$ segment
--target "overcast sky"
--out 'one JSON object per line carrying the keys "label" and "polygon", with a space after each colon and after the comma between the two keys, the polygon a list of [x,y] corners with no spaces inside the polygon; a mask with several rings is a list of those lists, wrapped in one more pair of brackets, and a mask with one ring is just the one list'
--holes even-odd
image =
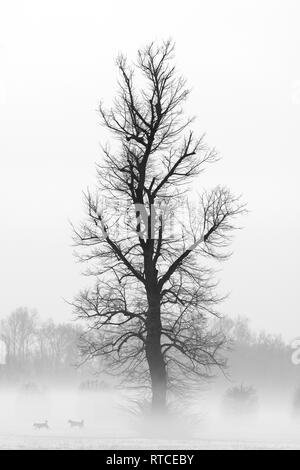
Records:
{"label": "overcast sky", "polygon": [[224,313],[249,316],[254,327],[282,334],[288,339],[300,335],[299,282],[300,250],[299,245],[300,225],[299,192],[300,56],[299,0],[171,1],[65,1],[2,0],[0,10],[0,201],[1,218],[0,245],[0,318],[21,305],[38,309],[41,315],[63,321],[71,318],[70,308],[64,303],[63,298],[70,299],[85,282],[80,275],[81,266],[75,264],[72,253],[69,219],[77,221],[82,213],[82,190],[95,183],[94,164],[100,156],[100,142],[106,141],[97,114],[98,101],[103,98],[108,105],[115,91],[116,73],[114,59],[120,50],[133,59],[137,48],[152,40],[173,37],[177,45],[176,63],[193,90],[187,111],[198,116],[196,130],[207,135],[207,142],[219,150],[223,160],[210,169],[199,185],[227,184],[235,193],[242,193],[251,213],[243,220],[244,230],[238,233],[234,245],[234,255],[220,273],[222,291],[231,290],[230,297],[223,306]]}

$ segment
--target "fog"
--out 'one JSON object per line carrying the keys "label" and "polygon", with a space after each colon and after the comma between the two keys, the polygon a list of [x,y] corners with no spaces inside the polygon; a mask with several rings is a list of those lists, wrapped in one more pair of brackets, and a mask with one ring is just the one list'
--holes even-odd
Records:
{"label": "fog", "polygon": [[[300,419],[293,415],[292,396],[287,396],[280,400],[272,400],[272,396],[265,396],[260,400],[257,410],[250,412],[241,412],[237,414],[224,408],[222,393],[214,393],[212,398],[211,390],[203,391],[188,404],[185,402],[164,420],[135,415],[128,411],[129,397],[127,393],[118,391],[100,392],[85,392],[68,387],[64,388],[54,387],[32,394],[23,391],[17,386],[0,390],[0,447],[20,449],[79,449],[170,448],[193,449],[210,448],[228,449],[251,448],[300,448],[299,434],[300,426]],[[67,421],[71,419],[77,421],[84,420],[84,428],[71,428]],[[33,423],[48,421],[49,429],[34,430]]]}
{"label": "fog", "polygon": [[[149,411],[150,391],[128,388],[121,384],[119,378],[100,371],[102,367],[98,361],[88,362],[80,367],[74,365],[78,330],[72,325],[40,322],[35,314],[23,309],[10,316],[3,325],[8,336],[12,339],[12,332],[8,327],[12,318],[22,318],[33,330],[26,329],[28,335],[15,338],[14,354],[6,364],[2,353],[0,360],[0,448],[68,449],[175,448],[300,448],[300,400],[298,351],[287,344],[278,336],[269,335],[264,332],[256,333],[247,319],[239,317],[234,320],[222,320],[222,325],[231,341],[232,347],[226,354],[228,361],[226,369],[218,372],[209,380],[199,377],[196,383],[186,385],[186,392],[170,391],[167,416],[153,416]],[[60,349],[53,348],[53,344],[60,345]],[[43,426],[36,430],[35,424]],[[70,419],[76,425],[71,427]]]}
{"label": "fog", "polygon": [[[150,6],[134,0],[130,4],[115,0],[109,2],[70,0],[54,0],[46,5],[36,0],[14,0],[0,4],[0,204],[1,218],[0,245],[0,276],[2,289],[0,300],[0,338],[9,350],[6,359],[0,345],[0,448],[68,449],[93,448],[300,448],[300,394],[299,365],[293,362],[293,338],[300,336],[298,287],[300,251],[299,182],[299,117],[300,113],[299,4],[296,0],[190,1],[183,4],[178,0],[152,1]],[[79,291],[90,284],[73,255],[71,220],[76,225],[82,218],[84,210],[82,191],[95,186],[95,163],[101,161],[101,146],[110,138],[101,126],[98,109],[101,99],[108,107],[116,94],[117,76],[114,59],[121,52],[134,60],[137,49],[152,41],[170,38],[176,42],[176,68],[186,79],[191,92],[185,111],[196,116],[195,129],[197,135],[205,134],[208,145],[217,149],[221,159],[195,182],[190,192],[223,184],[242,196],[249,210],[232,245],[233,256],[226,265],[218,266],[217,276],[224,299],[220,311],[230,322],[225,328],[234,343],[224,354],[228,359],[228,367],[207,382],[200,376],[194,393],[186,397],[171,394],[168,418],[153,418],[143,405],[143,396],[101,376],[98,365],[77,368],[80,358],[78,340],[84,325],[72,322],[75,317],[70,304]],[[94,389],[82,385],[94,381],[102,385]],[[16,328],[15,320],[23,319],[21,328]],[[78,424],[71,428],[70,419]]]}

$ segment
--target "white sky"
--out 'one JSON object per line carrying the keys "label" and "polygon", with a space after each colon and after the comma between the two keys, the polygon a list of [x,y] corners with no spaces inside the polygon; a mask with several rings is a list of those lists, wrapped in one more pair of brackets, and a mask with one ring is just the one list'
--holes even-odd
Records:
{"label": "white sky", "polygon": [[177,63],[193,90],[188,108],[191,113],[198,116],[196,131],[207,133],[207,141],[218,149],[224,159],[208,172],[203,181],[209,184],[226,184],[234,191],[243,194],[251,212],[243,222],[244,230],[237,234],[234,256],[221,272],[222,290],[231,290],[231,296],[222,308],[225,313],[247,315],[255,327],[281,333],[288,339],[300,335],[299,282],[299,246],[300,222],[298,178],[299,174],[300,62],[299,58],[300,30],[299,25],[300,5],[297,0],[173,1],[66,1],[0,0],[0,203],[1,217],[0,246],[0,317],[21,305],[37,308],[43,317],[51,316],[60,321],[71,319],[71,311],[62,298],[71,299],[85,281],[80,276],[81,267],[75,264],[72,256],[71,235],[68,219],[78,220],[82,212],[82,190],[94,184],[94,163],[100,155],[100,142],[105,140],[96,110],[101,97],[108,105],[115,89],[116,72],[113,60],[120,50],[133,58],[137,48],[152,40],[173,37],[177,44]]}

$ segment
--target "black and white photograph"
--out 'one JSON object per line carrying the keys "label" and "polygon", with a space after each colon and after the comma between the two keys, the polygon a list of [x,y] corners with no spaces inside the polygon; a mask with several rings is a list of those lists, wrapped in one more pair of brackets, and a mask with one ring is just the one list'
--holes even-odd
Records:
{"label": "black and white photograph", "polygon": [[55,0],[0,0],[0,450],[100,450],[104,466],[123,465],[135,469],[168,464],[200,466],[200,450],[300,450],[300,319],[298,283],[300,275],[299,140],[300,108],[300,3],[296,0],[160,0],[144,1]]}

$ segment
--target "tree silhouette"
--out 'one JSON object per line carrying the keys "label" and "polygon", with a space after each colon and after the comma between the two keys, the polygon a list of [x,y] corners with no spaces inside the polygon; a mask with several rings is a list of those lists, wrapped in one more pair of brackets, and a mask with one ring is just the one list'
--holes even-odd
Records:
{"label": "tree silhouette", "polygon": [[86,193],[87,218],[74,232],[80,260],[89,263],[88,274],[95,277],[95,287],[80,293],[73,303],[77,317],[87,320],[88,327],[82,349],[87,358],[102,355],[106,357],[110,371],[133,381],[151,385],[153,410],[165,409],[167,389],[175,385],[186,386],[186,382],[194,377],[209,376],[211,366],[224,364],[218,353],[225,338],[209,328],[210,315],[217,315],[216,305],[220,299],[216,295],[211,269],[205,266],[205,258],[225,259],[229,254],[223,251],[228,245],[234,225],[234,218],[245,209],[227,188],[218,187],[202,195],[196,205],[188,199],[189,185],[202,171],[207,164],[218,160],[216,151],[207,147],[203,137],[196,139],[190,127],[194,119],[185,118],[182,107],[189,93],[184,79],[177,75],[173,63],[174,44],[170,41],[157,45],[153,43],[138,52],[137,63],[130,67],[122,55],[116,60],[120,74],[119,89],[112,108],[107,111],[101,103],[100,113],[103,124],[115,138],[111,145],[103,148],[103,160],[97,165],[98,185],[96,194]]}

